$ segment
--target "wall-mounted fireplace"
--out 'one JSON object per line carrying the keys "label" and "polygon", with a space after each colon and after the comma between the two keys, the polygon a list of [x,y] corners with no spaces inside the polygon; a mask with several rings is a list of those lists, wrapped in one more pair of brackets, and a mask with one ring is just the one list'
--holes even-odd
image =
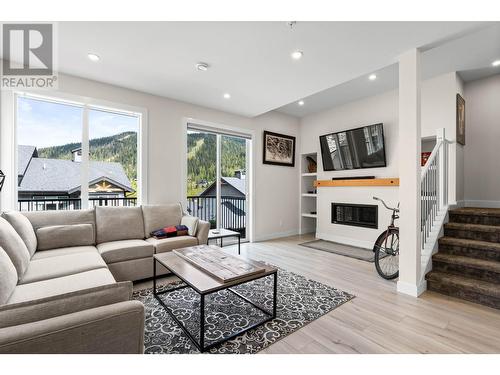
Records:
{"label": "wall-mounted fireplace", "polygon": [[378,229],[378,205],[347,204],[343,203],[331,203],[331,222],[335,224],[340,224],[344,225],[357,226]]}

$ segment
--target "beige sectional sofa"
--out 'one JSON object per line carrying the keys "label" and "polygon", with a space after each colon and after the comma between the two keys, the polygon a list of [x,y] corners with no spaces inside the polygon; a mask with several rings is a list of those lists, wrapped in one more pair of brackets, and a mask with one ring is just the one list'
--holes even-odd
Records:
{"label": "beige sectional sofa", "polygon": [[[5,212],[0,219],[0,353],[143,353],[144,308],[140,302],[132,300],[132,281],[153,277],[153,254],[207,242],[209,224],[183,214],[180,204],[136,207],[98,207],[94,210],[19,212]],[[148,234],[160,228],[181,223],[188,225],[190,235],[158,240]]]}

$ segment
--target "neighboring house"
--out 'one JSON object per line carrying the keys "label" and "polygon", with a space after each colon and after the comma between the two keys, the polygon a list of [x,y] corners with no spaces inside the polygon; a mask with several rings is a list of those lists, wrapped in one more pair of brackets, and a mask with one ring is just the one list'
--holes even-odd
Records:
{"label": "neighboring house", "polygon": [[[236,177],[221,177],[221,220],[220,227],[240,231],[244,237],[244,232],[246,225],[246,182],[245,175],[238,171],[235,174]],[[215,227],[216,207],[216,183],[212,182],[203,192],[199,194],[199,198],[194,198],[188,203],[191,214],[201,217],[212,222],[212,227]]]}
{"label": "neighboring house", "polygon": [[[72,160],[40,158],[36,147],[20,145],[18,149],[18,200],[55,199],[80,198],[81,184],[81,149],[72,150]],[[123,198],[128,193],[134,192],[130,181],[120,163],[108,162],[90,161],[89,176],[89,197],[108,198]]]}

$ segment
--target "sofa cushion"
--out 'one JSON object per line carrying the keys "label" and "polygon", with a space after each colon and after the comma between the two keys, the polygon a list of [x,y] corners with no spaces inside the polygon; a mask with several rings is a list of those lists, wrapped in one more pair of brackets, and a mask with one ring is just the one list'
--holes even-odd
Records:
{"label": "sofa cushion", "polygon": [[[72,210],[50,211],[39,211],[23,212],[22,214],[28,218],[36,232],[36,229],[47,226],[62,225],[85,224],[91,224],[94,228],[94,237],[95,235],[95,213],[94,209],[89,209],[85,210]],[[95,237],[93,244],[95,244]]]}
{"label": "sofa cushion", "polygon": [[30,254],[24,242],[15,230],[4,218],[0,217],[0,247],[2,247],[11,260],[17,272],[18,279],[20,279],[25,272],[28,266],[30,258]]}
{"label": "sofa cushion", "polygon": [[36,234],[38,242],[38,250],[56,249],[58,248],[78,246],[89,246],[94,244],[94,229],[93,224],[58,225],[41,227],[36,230]]}
{"label": "sofa cushion", "polygon": [[181,220],[181,225],[183,225],[187,226],[188,230],[188,234],[191,236],[196,236],[197,226],[200,218],[188,215],[184,215]]}
{"label": "sofa cushion", "polygon": [[102,306],[130,300],[132,296],[133,288],[132,282],[128,281],[117,283],[113,283],[86,289],[79,290],[59,295],[17,303],[8,304],[0,307],[0,328],[35,322]]}
{"label": "sofa cushion", "polygon": [[106,264],[98,253],[74,253],[61,256],[32,260],[29,265],[27,270],[18,284],[26,284],[49,279],[56,278],[100,268],[107,268]]}
{"label": "sofa cushion", "polygon": [[81,290],[100,286],[115,283],[113,276],[107,268],[102,268],[74,274],[62,277],[45,280],[21,285],[17,285],[7,303],[16,303],[54,296]]}
{"label": "sofa cushion", "polygon": [[152,257],[154,253],[154,245],[143,240],[120,240],[122,241],[117,241],[102,243],[97,245],[98,250],[102,257],[107,264],[124,261],[149,257]]}
{"label": "sofa cushion", "polygon": [[97,244],[114,241],[132,239],[145,239],[143,217],[141,207],[97,207],[96,210]]}
{"label": "sofa cushion", "polygon": [[186,236],[179,237],[175,237],[162,239],[157,239],[152,237],[145,240],[151,243],[155,246],[155,253],[161,253],[166,252],[185,247],[191,246],[198,245],[198,240],[196,237]]}
{"label": "sofa cushion", "polygon": [[5,304],[11,295],[16,286],[18,279],[17,272],[11,260],[5,251],[0,247],[0,305]]}
{"label": "sofa cushion", "polygon": [[78,253],[98,253],[97,247],[93,246],[76,246],[74,247],[69,247],[59,248],[51,250],[37,251],[32,258],[32,260],[48,258],[52,257]]}
{"label": "sofa cushion", "polygon": [[146,236],[150,238],[150,233],[160,228],[171,226],[179,225],[183,216],[182,212],[182,208],[179,202],[174,204],[160,205],[143,205],[142,208],[144,219],[144,228]]}
{"label": "sofa cushion", "polygon": [[13,227],[22,239],[32,257],[37,248],[37,240],[34,229],[30,221],[24,215],[17,211],[9,211],[2,214],[2,215]]}

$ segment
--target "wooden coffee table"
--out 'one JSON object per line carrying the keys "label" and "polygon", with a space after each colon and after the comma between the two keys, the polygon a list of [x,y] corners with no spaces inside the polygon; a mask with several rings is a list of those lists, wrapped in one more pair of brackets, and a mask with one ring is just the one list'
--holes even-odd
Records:
{"label": "wooden coffee table", "polygon": [[[264,268],[262,272],[250,274],[234,280],[223,282],[214,277],[173,252],[168,252],[154,255],[154,263],[153,292],[154,296],[172,318],[201,352],[204,352],[218,345],[269,321],[276,317],[277,290],[277,269],[268,265],[245,259],[240,256],[232,255],[227,255],[227,257],[232,257],[244,262],[251,266],[260,267]],[[205,345],[205,297],[210,294],[217,292],[223,290],[227,290],[264,313],[266,318],[215,342]],[[168,293],[188,287],[192,288],[200,297],[200,303],[199,342],[179,319],[175,315],[170,307],[161,299],[160,295]],[[273,307],[272,311],[268,311],[231,288],[239,285],[269,276],[273,276]],[[160,292],[157,291],[157,262],[165,267],[180,279],[186,284],[181,286]],[[213,249],[221,249],[215,246],[201,245],[189,248],[189,250],[202,249],[206,247]]]}

